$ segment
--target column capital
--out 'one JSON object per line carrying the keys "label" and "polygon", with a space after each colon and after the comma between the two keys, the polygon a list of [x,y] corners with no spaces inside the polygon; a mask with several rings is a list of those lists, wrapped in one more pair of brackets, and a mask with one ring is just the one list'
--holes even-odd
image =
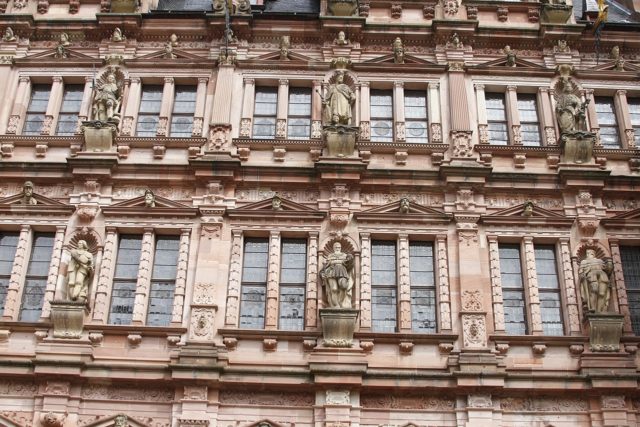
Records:
{"label": "column capital", "polygon": [[361,81],[360,83],[361,87],[370,87],[370,82],[368,81]]}
{"label": "column capital", "polygon": [[250,84],[251,85],[255,85],[255,79],[253,78],[249,78],[245,77],[243,80],[244,84],[246,85]]}
{"label": "column capital", "polygon": [[62,76],[58,75],[56,75],[52,77],[52,81],[55,83],[62,83],[63,81],[63,80]]}
{"label": "column capital", "polygon": [[154,233],[154,228],[150,227],[144,227],[143,230],[145,235],[149,235]]}
{"label": "column capital", "polygon": [[507,91],[512,92],[518,91],[517,90],[517,86],[515,85],[507,85],[506,87]]}
{"label": "column capital", "polygon": [[626,96],[627,92],[627,90],[621,89],[620,89],[616,91],[616,95],[619,96]]}
{"label": "column capital", "polygon": [[485,85],[483,84],[474,84],[474,89],[475,87],[476,91],[484,91],[485,87]]}
{"label": "column capital", "polygon": [[397,88],[404,88],[404,82],[402,81],[394,81],[394,87]]}
{"label": "column capital", "polygon": [[130,82],[134,84],[140,84],[141,82],[141,78],[136,76],[133,76],[129,78]]}
{"label": "column capital", "polygon": [[548,93],[552,90],[550,88],[546,87],[539,87],[538,90],[539,93]]}
{"label": "column capital", "polygon": [[85,83],[93,83],[94,79],[94,76],[85,76]]}
{"label": "column capital", "polygon": [[289,80],[287,79],[279,79],[279,86],[288,86],[289,84]]}
{"label": "column capital", "polygon": [[29,76],[20,76],[19,79],[19,83],[29,83],[30,81],[31,80]]}
{"label": "column capital", "polygon": [[313,80],[313,86],[320,86],[324,83],[323,82],[322,80]]}
{"label": "column capital", "polygon": [[198,80],[198,84],[207,84],[209,80],[209,78],[207,77],[199,77]]}
{"label": "column capital", "polygon": [[438,82],[432,82],[428,83],[428,89],[432,89],[437,90],[440,88],[440,83]]}
{"label": "column capital", "polygon": [[164,77],[164,83],[167,84],[174,84],[174,80],[175,81],[173,77]]}

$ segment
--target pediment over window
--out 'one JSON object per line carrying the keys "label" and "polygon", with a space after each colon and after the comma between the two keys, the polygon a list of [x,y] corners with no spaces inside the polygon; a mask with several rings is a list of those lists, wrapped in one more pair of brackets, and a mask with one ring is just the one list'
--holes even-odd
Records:
{"label": "pediment over window", "polygon": [[137,420],[133,418],[123,414],[117,414],[112,416],[99,419],[82,425],[81,427],[150,427],[150,425]]}
{"label": "pediment over window", "polygon": [[396,64],[394,54],[390,54],[382,56],[368,60],[362,62],[362,64],[383,64],[388,63],[400,66],[407,64],[435,65],[437,64],[409,54],[404,53],[404,64]]}
{"label": "pediment over window", "polygon": [[[287,60],[282,60],[284,62],[304,62],[306,63],[316,61],[309,57],[302,54],[291,51],[289,51]],[[270,52],[265,54],[250,58],[247,60],[281,60],[281,56],[279,49],[278,51]]]}
{"label": "pediment over window", "polygon": [[496,59],[485,63],[479,64],[471,68],[481,69],[486,68],[492,68],[496,67],[503,68],[509,70],[517,69],[542,70],[548,71],[549,70],[545,67],[533,62],[516,57],[515,60],[515,67],[507,66],[507,60],[506,55],[505,57]]}
{"label": "pediment over window", "polygon": [[36,204],[28,204],[23,201],[23,193],[20,193],[0,199],[0,213],[9,214],[13,214],[17,213],[26,214],[66,215],[70,215],[75,211],[75,207],[41,195],[34,192],[32,197],[36,202]]}
{"label": "pediment over window", "polygon": [[640,227],[640,207],[626,212],[621,213],[612,217],[603,219],[601,222],[602,225],[608,228],[636,228]]}
{"label": "pediment over window", "polygon": [[154,217],[193,217],[197,215],[198,209],[194,208],[158,195],[154,195],[154,206],[147,206],[145,202],[145,195],[123,201],[110,206],[103,207],[102,212],[106,217],[113,216],[139,216]]}
{"label": "pediment over window", "polygon": [[[0,413],[0,426],[7,427],[26,427],[26,425],[18,423],[17,421],[13,421],[9,416],[11,416],[11,412],[7,411],[4,413]],[[16,415],[18,414],[14,413],[12,413]]]}
{"label": "pediment over window", "polygon": [[501,210],[489,215],[482,215],[481,220],[484,224],[503,225],[515,224],[530,225],[541,225],[565,227],[571,227],[574,222],[575,218],[566,216],[540,207],[530,202],[526,202],[509,208]]}
{"label": "pediment over window", "polygon": [[[32,55],[27,56],[21,59],[27,60],[30,59],[37,59],[50,58],[61,59],[56,56],[57,50],[54,48]],[[94,60],[99,59],[76,51],[65,46],[64,51],[66,55],[66,59],[89,59]]]}
{"label": "pediment over window", "polygon": [[275,219],[294,219],[322,221],[326,215],[326,213],[286,199],[276,196],[257,202],[249,204],[239,208],[227,210],[227,214],[230,218],[237,219],[263,218],[267,217]]}
{"label": "pediment over window", "polygon": [[266,419],[246,425],[245,427],[289,427],[289,425],[278,423],[275,422],[268,419]]}
{"label": "pediment over window", "polygon": [[[616,61],[608,61],[598,65],[594,67],[590,68],[590,70],[595,71],[617,71],[617,66]],[[640,66],[629,62],[624,61],[623,70],[618,70],[621,71],[640,71]]]}
{"label": "pediment over window", "polygon": [[354,216],[359,222],[390,222],[415,223],[448,224],[452,219],[451,215],[439,210],[408,201],[408,205],[406,199],[401,199],[390,203],[360,212],[355,213]]}
{"label": "pediment over window", "polygon": [[166,52],[164,49],[154,52],[143,55],[138,56],[134,59],[168,59],[166,60],[175,59],[182,59],[199,60],[206,61],[209,59],[178,49],[174,48],[171,52],[176,58],[166,58]]}

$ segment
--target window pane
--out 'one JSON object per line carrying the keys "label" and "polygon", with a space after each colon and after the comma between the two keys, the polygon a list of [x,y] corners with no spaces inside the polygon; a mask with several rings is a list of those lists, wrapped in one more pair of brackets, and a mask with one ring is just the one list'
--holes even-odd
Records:
{"label": "window pane", "polygon": [[635,140],[636,146],[640,146],[640,98],[628,98],[628,105],[631,123],[634,130]]}
{"label": "window pane", "polygon": [[539,295],[543,332],[546,335],[564,335],[563,324],[561,314],[561,304],[559,291],[555,292],[541,291]]}
{"label": "window pane", "polygon": [[147,325],[154,326],[166,326],[170,324],[172,313],[179,250],[180,238],[177,236],[157,236],[154,258],[154,265],[152,275],[152,281],[150,290],[147,321]]}
{"label": "window pane", "polygon": [[372,268],[372,286],[396,285],[396,247],[395,242],[372,242],[372,258],[371,262]]}
{"label": "window pane", "polygon": [[84,92],[84,87],[81,85],[65,85],[62,104],[59,112],[56,134],[59,135],[74,135],[78,121],[78,117]]}
{"label": "window pane", "polygon": [[137,278],[141,250],[142,236],[130,235],[122,235],[120,238],[114,278],[118,279]]}
{"label": "window pane", "polygon": [[111,298],[111,304],[108,324],[125,325],[130,325],[132,321],[133,310],[135,297],[136,285],[136,281],[118,281],[114,280]]}
{"label": "window pane", "polygon": [[620,246],[620,252],[623,270],[623,275],[626,287],[632,326],[633,330],[636,335],[640,335],[640,247],[624,246]]}
{"label": "window pane", "polygon": [[264,328],[265,304],[265,300],[266,286],[262,285],[263,286],[244,285],[243,283],[241,292],[240,315],[240,328],[259,329]]}
{"label": "window pane", "polygon": [[138,136],[151,137],[156,136],[163,91],[163,86],[159,85],[143,85],[137,123],[136,134]]}
{"label": "window pane", "polygon": [[537,110],[537,100],[535,94],[517,94],[517,104],[521,126],[521,132],[523,145],[528,146],[537,146],[541,145],[541,141],[539,125],[539,120]]}
{"label": "window pane", "polygon": [[31,254],[26,276],[19,319],[21,321],[34,322],[38,320],[41,313],[51,257],[53,251],[54,233],[36,233],[33,240]]}
{"label": "window pane", "polygon": [[432,333],[436,332],[436,309],[433,246],[432,242],[410,242],[409,249],[410,282],[411,290],[411,300],[412,328],[413,332]]}
{"label": "window pane", "polygon": [[372,257],[371,261],[372,277],[372,330],[379,332],[394,332],[396,328],[396,315],[397,311],[396,304],[396,242],[378,241],[372,242]]}
{"label": "window pane", "polygon": [[371,131],[371,140],[389,142],[393,141],[393,96],[391,90],[371,90],[370,99]]}
{"label": "window pane", "polygon": [[310,137],[311,109],[311,88],[306,88],[294,87],[289,89],[288,124],[288,137],[301,139]]}
{"label": "window pane", "polygon": [[176,86],[174,99],[173,110],[171,119],[170,136],[173,137],[191,137],[196,104],[197,88],[194,86]]}
{"label": "window pane", "polygon": [[395,332],[396,328],[396,289],[389,287],[372,288],[372,330],[376,332]]}
{"label": "window pane", "polygon": [[505,331],[510,334],[527,334],[525,302],[520,259],[520,249],[519,245],[514,245],[500,244],[499,251],[504,308],[505,322]]}
{"label": "window pane", "polygon": [[152,281],[150,289],[148,314],[146,323],[150,326],[167,326],[170,324],[171,320],[173,305],[175,285],[175,280],[168,282],[156,282]]}
{"label": "window pane", "polygon": [[280,302],[279,313],[279,329],[286,330],[304,330],[305,286],[281,286],[279,298]]}
{"label": "window pane", "polygon": [[414,143],[424,143],[428,142],[428,131],[426,92],[424,91],[414,91],[408,90],[404,92],[405,122],[405,127],[406,141]]}
{"label": "window pane", "polygon": [[527,329],[525,319],[525,308],[524,295],[523,291],[507,291],[503,289],[504,312],[505,320],[505,330],[508,334],[523,335],[527,333]]}
{"label": "window pane", "polygon": [[240,328],[264,328],[265,304],[268,261],[268,239],[246,238],[244,244],[244,249],[240,311]]}
{"label": "window pane", "polygon": [[307,243],[306,240],[300,239],[286,239],[282,241],[281,252],[281,261],[280,284],[306,284],[306,247]]}
{"label": "window pane", "polygon": [[116,262],[108,323],[112,324],[127,325],[131,324],[135,297],[135,293],[141,253],[142,235],[121,235],[120,237]]}
{"label": "window pane", "polygon": [[25,117],[25,121],[22,133],[26,135],[37,135],[41,132],[51,91],[51,85],[45,84],[34,84],[32,87],[30,100]]}
{"label": "window pane", "polygon": [[487,114],[489,135],[491,144],[502,145],[508,144],[508,136],[504,95],[499,93],[486,93],[486,108]]}
{"label": "window pane", "polygon": [[0,314],[4,309],[7,292],[12,269],[19,237],[19,233],[12,233],[2,232],[0,235]]}
{"label": "window pane", "polygon": [[613,98],[611,97],[595,97],[595,108],[599,126],[600,126],[600,136],[601,144],[606,148],[620,148],[620,142],[618,132],[618,128],[615,113]]}

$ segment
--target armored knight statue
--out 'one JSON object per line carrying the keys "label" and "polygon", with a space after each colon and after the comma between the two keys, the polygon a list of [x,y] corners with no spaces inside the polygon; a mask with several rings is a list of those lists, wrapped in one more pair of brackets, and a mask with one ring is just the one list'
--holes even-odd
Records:
{"label": "armored knight statue", "polygon": [[586,110],[589,100],[584,102],[575,94],[575,90],[571,80],[567,77],[562,77],[560,82],[561,86],[561,93],[557,96],[556,115],[561,134],[575,132],[587,132],[586,117]]}
{"label": "armored knight statue", "polygon": [[329,85],[327,93],[322,102],[325,113],[325,121],[330,124],[335,125],[350,125],[352,118],[352,105],[355,101],[355,94],[351,88],[344,82],[344,71],[337,71],[335,83]]}
{"label": "armored knight statue", "polygon": [[611,285],[609,275],[613,266],[611,262],[607,262],[597,257],[594,249],[587,249],[585,258],[580,262],[579,269],[579,274],[583,303],[589,312],[603,313],[608,311],[611,292]]}
{"label": "armored knight statue", "polygon": [[86,241],[79,240],[76,249],[71,250],[71,257],[68,265],[67,284],[67,295],[70,300],[75,301],[82,302],[86,301],[89,289],[90,280],[94,272],[93,255],[89,251]]}
{"label": "armored knight statue", "polygon": [[333,244],[333,252],[327,257],[327,261],[319,273],[324,286],[329,308],[346,308],[350,309],[352,306],[352,291],[354,282],[353,278],[354,260],[353,255],[342,252],[342,248],[341,243],[337,242]]}
{"label": "armored knight statue", "polygon": [[102,122],[119,122],[120,114],[120,110],[122,99],[122,82],[118,80],[116,74],[113,70],[109,70],[97,83],[97,90],[93,102],[92,108],[94,120]]}

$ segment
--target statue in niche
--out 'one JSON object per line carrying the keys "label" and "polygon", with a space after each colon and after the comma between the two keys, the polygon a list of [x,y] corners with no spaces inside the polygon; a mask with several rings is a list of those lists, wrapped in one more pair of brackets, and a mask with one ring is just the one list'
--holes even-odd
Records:
{"label": "statue in niche", "polygon": [[403,197],[400,201],[400,203],[399,212],[402,214],[406,214],[410,213],[410,202],[408,198],[407,197]]}
{"label": "statue in niche", "polygon": [[119,112],[121,106],[122,96],[122,86],[123,82],[117,78],[116,73],[112,70],[110,70],[97,80],[97,91],[93,101],[92,109],[93,113],[93,119],[102,122],[119,122],[120,117]]}
{"label": "statue in niche", "polygon": [[5,30],[2,40],[6,42],[11,42],[16,41],[16,38],[13,31],[11,27],[7,27]]}
{"label": "statue in niche", "polygon": [[605,261],[596,257],[596,253],[594,249],[587,249],[585,258],[580,262],[579,269],[579,274],[583,303],[589,312],[603,313],[608,311],[611,292],[611,285],[609,275],[613,268],[611,260]]}
{"label": "statue in niche", "polygon": [[155,201],[155,196],[153,192],[151,190],[147,189],[144,194],[144,197],[145,207],[151,208],[156,206]]}
{"label": "statue in niche", "polygon": [[352,105],[355,101],[355,94],[351,88],[344,82],[344,71],[338,71],[336,75],[336,79],[335,83],[329,85],[326,96],[322,98],[322,104],[324,109],[325,121],[330,124],[335,125],[350,125],[352,118]]}
{"label": "statue in niche", "polygon": [[342,252],[342,244],[336,241],[333,245],[333,253],[330,253],[325,264],[319,273],[324,285],[328,304],[330,308],[346,308],[350,309],[352,306],[352,291],[354,282],[353,278],[354,260],[353,255]]}
{"label": "statue in niche", "polygon": [[556,116],[561,133],[587,132],[586,117],[586,110],[589,100],[584,102],[576,95],[576,91],[569,77],[564,76],[560,78],[561,92],[557,97]]}
{"label": "statue in niche", "polygon": [[71,301],[85,302],[87,298],[91,276],[92,276],[94,271],[93,256],[88,250],[87,242],[83,240],[79,240],[76,249],[71,250],[71,257],[68,265],[67,284],[67,296]]}
{"label": "statue in niche", "polygon": [[34,187],[33,183],[30,181],[26,181],[23,185],[23,190],[22,194],[23,194],[22,198],[20,200],[20,204],[25,205],[35,205],[37,204],[37,200],[33,197]]}
{"label": "statue in niche", "polygon": [[398,64],[404,64],[404,47],[402,41],[398,36],[393,43],[394,62]]}

